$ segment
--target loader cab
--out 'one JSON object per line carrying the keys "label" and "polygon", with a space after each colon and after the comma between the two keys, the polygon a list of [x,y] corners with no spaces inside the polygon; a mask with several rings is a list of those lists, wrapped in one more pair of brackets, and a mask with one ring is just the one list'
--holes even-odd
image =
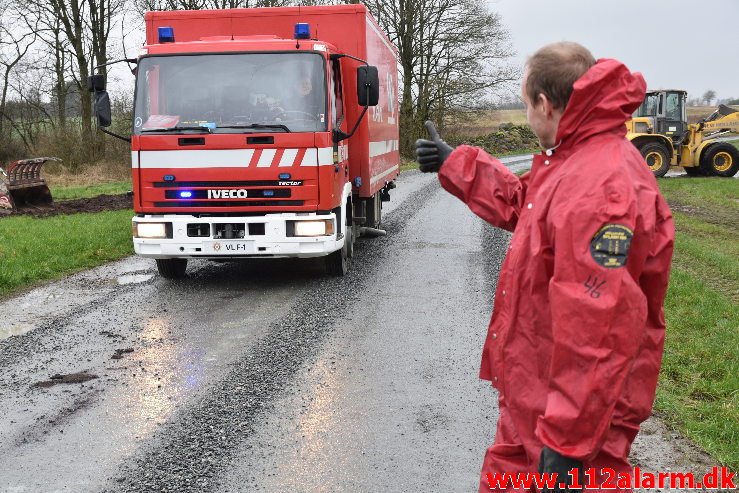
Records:
{"label": "loader cab", "polygon": [[645,99],[634,115],[636,117],[645,117],[650,119],[655,133],[668,136],[676,146],[683,141],[687,132],[687,126],[686,101],[687,95],[686,91],[678,90],[665,90],[661,91],[651,91],[647,92]]}

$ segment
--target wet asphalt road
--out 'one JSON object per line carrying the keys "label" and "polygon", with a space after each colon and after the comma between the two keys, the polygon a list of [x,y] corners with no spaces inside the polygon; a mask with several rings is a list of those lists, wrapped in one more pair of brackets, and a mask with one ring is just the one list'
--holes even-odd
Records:
{"label": "wet asphalt road", "polygon": [[[486,225],[440,188],[435,176],[405,171],[383,213],[387,237],[359,240],[351,273],[342,279],[324,276],[320,261],[254,261],[247,263],[192,262],[185,281],[171,282],[155,276],[153,262],[135,257],[85,272],[0,303],[0,431],[0,492],[257,491],[333,492],[476,491],[483,450],[489,445],[497,418],[496,395],[487,383],[477,379],[480,351],[492,306],[492,295],[509,234]],[[672,464],[659,428],[648,433],[651,442],[637,443],[642,465]],[[92,380],[60,384],[52,375],[81,374]],[[527,163],[508,163],[513,170]]]}
{"label": "wet asphalt road", "polygon": [[[17,335],[0,341],[0,491],[279,491],[400,491],[419,486],[452,492],[475,489],[482,451],[492,436],[496,417],[494,392],[475,377],[499,261],[509,235],[486,227],[453,198],[440,190],[435,177],[405,172],[383,218],[388,237],[359,240],[351,273],[343,279],[323,276],[320,261],[260,261],[247,264],[194,262],[185,281],[171,283],[154,275],[153,262],[134,258],[86,272],[1,304],[5,318],[0,331]],[[98,376],[86,382],[36,386],[54,376],[76,373]]]}

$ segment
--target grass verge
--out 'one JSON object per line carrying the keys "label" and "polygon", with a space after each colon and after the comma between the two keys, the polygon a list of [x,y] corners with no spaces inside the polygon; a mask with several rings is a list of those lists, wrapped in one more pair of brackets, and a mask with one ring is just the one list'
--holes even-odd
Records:
{"label": "grass verge", "polygon": [[91,185],[81,186],[50,186],[53,199],[57,201],[85,198],[91,198],[103,194],[122,194],[132,189],[131,181],[121,181]]}
{"label": "grass verge", "polygon": [[676,240],[670,284],[665,303],[667,330],[665,350],[655,406],[664,421],[700,445],[718,461],[734,470],[739,469],[739,359],[737,355],[739,340],[739,244],[736,240],[736,232],[739,228],[739,181],[725,178],[676,178],[659,180],[660,188],[672,209],[676,226]]}
{"label": "grass verge", "polygon": [[29,217],[11,217],[0,219],[0,296],[39,284],[44,281],[55,280],[71,273],[124,257],[133,253],[130,224],[133,210],[124,210],[90,214],[63,215],[40,219]]}

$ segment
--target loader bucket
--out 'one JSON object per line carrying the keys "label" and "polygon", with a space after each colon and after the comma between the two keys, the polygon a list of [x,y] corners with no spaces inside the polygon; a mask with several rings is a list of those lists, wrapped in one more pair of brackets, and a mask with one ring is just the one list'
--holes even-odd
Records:
{"label": "loader bucket", "polygon": [[21,209],[37,209],[49,207],[52,203],[51,193],[45,179],[41,177],[41,169],[45,162],[50,160],[59,161],[59,158],[44,157],[17,161],[10,164],[3,178],[3,183],[0,187],[0,213]]}

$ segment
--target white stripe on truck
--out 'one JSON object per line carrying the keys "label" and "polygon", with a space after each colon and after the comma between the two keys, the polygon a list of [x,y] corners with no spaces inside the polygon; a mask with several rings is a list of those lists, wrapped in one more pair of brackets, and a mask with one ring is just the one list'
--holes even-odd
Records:
{"label": "white stripe on truck", "polygon": [[276,153],[276,149],[262,149],[261,154],[257,163],[257,167],[271,167],[273,159]]}
{"label": "white stripe on truck", "polygon": [[282,157],[278,165],[281,167],[293,166],[298,153],[298,149],[285,149]]}
{"label": "white stripe on truck", "polygon": [[248,167],[254,153],[254,149],[216,150],[188,150],[140,151],[140,168],[144,169],[167,168],[203,168],[226,167]]}
{"label": "white stripe on truck", "polygon": [[399,165],[396,165],[391,168],[379,174],[372,177],[371,180],[371,184],[373,184],[381,180],[396,170],[399,169]]}
{"label": "white stripe on truck", "polygon": [[[168,168],[242,168],[249,167],[254,155],[255,149],[215,150],[191,150],[138,151],[132,152],[132,167],[145,169]],[[281,158],[275,166],[279,167],[302,166],[326,166],[333,165],[333,148],[307,148],[302,161],[297,161],[299,149],[285,149]],[[262,149],[256,164],[257,167],[272,167],[278,149]]]}
{"label": "white stripe on truck", "polygon": [[370,142],[370,157],[375,157],[392,152],[397,151],[399,147],[399,140],[390,140],[388,141],[384,141]]}

